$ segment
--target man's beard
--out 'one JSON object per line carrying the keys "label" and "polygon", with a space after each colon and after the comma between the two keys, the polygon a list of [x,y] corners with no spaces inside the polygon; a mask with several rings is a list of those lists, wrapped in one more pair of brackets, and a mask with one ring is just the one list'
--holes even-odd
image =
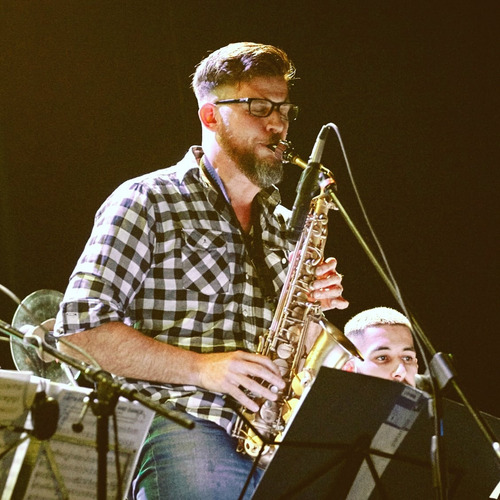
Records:
{"label": "man's beard", "polygon": [[[281,161],[274,157],[264,158],[258,158],[253,149],[240,145],[235,137],[227,130],[227,129],[223,129],[218,135],[219,143],[228,156],[233,160],[241,172],[254,184],[262,189],[269,187],[274,184],[281,182],[283,175],[283,166]],[[271,138],[270,143],[278,143],[280,137]]]}

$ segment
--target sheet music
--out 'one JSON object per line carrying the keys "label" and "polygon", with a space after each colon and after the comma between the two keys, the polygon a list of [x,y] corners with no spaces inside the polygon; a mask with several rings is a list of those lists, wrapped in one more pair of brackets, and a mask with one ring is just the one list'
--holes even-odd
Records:
{"label": "sheet music", "polygon": [[[73,432],[72,425],[79,421],[85,398],[91,391],[87,389],[48,382],[44,380],[44,388],[48,394],[59,402],[59,419],[56,432],[48,441],[40,441],[31,437],[14,492],[15,497],[27,500],[50,500],[66,498],[70,500],[86,500],[97,497],[98,459],[96,439],[97,419],[90,407],[85,415],[82,433]],[[139,404],[120,399],[115,408],[118,426],[119,462],[121,474],[121,485],[122,497],[125,498],[137,460],[138,452],[141,447],[154,415],[153,411]],[[107,454],[107,498],[115,499],[120,491],[116,469],[113,419],[109,417],[109,450]],[[10,397],[13,406],[15,397]],[[38,379],[32,375],[31,380]]]}
{"label": "sheet music", "polygon": [[29,409],[34,399],[38,384],[37,381],[33,381],[31,372],[2,370],[0,368],[0,423],[4,425],[8,424],[23,425]]}
{"label": "sheet music", "polygon": [[2,500],[7,500],[17,479],[26,451],[26,445],[20,446],[23,433],[13,427],[24,428],[30,407],[34,399],[38,383],[32,380],[31,372],[0,370],[0,453],[7,452],[0,461],[0,491],[2,491]]}

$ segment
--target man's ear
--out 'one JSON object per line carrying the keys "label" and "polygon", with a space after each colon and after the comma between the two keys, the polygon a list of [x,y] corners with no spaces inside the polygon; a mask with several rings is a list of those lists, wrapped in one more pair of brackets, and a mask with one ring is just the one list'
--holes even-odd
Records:
{"label": "man's ear", "polygon": [[204,126],[211,130],[217,125],[217,118],[215,112],[215,105],[211,103],[204,103],[200,108],[198,112],[200,120]]}
{"label": "man's ear", "polygon": [[347,361],[341,369],[344,371],[350,372],[354,372],[355,370],[355,365],[354,360],[351,359]]}

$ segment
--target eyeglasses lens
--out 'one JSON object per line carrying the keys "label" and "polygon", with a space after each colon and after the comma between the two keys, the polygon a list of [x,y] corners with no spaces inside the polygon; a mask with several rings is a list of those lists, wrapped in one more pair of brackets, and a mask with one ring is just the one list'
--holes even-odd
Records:
{"label": "eyeglasses lens", "polygon": [[279,113],[285,120],[292,121],[297,117],[297,113],[298,109],[295,105],[288,103],[282,103],[278,106],[267,100],[261,99],[255,99],[249,102],[250,107],[249,110],[252,115],[259,117],[266,117],[270,115],[275,107],[278,107]]}

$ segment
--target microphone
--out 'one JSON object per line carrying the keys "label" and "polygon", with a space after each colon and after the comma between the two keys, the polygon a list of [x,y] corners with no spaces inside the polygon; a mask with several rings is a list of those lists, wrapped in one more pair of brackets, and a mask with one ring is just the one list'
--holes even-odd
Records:
{"label": "microphone", "polygon": [[308,164],[309,166],[313,164],[320,164],[323,151],[326,142],[326,138],[330,129],[330,125],[328,124],[323,126],[318,135],[309,159]]}
{"label": "microphone", "polygon": [[297,187],[297,195],[294,202],[291,215],[288,226],[289,237],[295,242],[298,240],[303,229],[310,206],[310,202],[318,188],[319,177],[321,164],[320,163],[329,130],[329,125],[324,125],[318,135],[309,159],[307,166],[303,172]]}

